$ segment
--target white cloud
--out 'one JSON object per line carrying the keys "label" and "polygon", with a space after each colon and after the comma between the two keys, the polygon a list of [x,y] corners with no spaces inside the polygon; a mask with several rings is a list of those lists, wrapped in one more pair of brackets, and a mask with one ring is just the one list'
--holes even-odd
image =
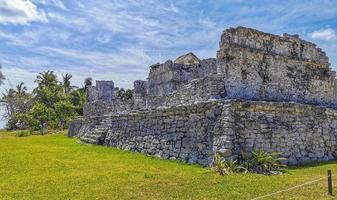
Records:
{"label": "white cloud", "polygon": [[84,33],[89,32],[92,28],[93,30],[92,24],[90,24],[87,20],[83,18],[78,16],[68,15],[67,16],[57,13],[49,12],[48,15],[50,21],[55,22],[61,24],[65,27],[69,29],[76,30],[82,33]]}
{"label": "white cloud", "polygon": [[82,8],[86,8],[85,7],[82,2],[78,1],[77,3],[78,7]]}
{"label": "white cloud", "polygon": [[[142,50],[133,48],[125,48],[121,49],[116,52],[107,53],[103,52],[95,51],[86,51],[82,50],[61,48],[49,47],[40,47],[35,50],[41,53],[41,55],[45,55],[53,57],[66,58],[66,61],[68,61],[67,65],[72,65],[69,63],[79,64],[78,61],[83,65],[88,67],[95,66],[92,72],[96,71],[105,71],[110,70],[116,73],[123,73],[128,72],[139,73],[140,71],[144,71],[144,67],[146,67],[154,62],[154,60]],[[141,68],[137,68],[138,65]]]}
{"label": "white cloud", "polygon": [[48,20],[43,10],[38,9],[30,0],[0,0],[0,23],[5,24],[28,24],[32,22],[47,22]]}
{"label": "white cloud", "polygon": [[311,37],[314,39],[329,40],[337,38],[337,36],[336,32],[332,29],[330,28],[325,29],[316,31],[315,30],[312,34],[311,32]]}
{"label": "white cloud", "polygon": [[68,10],[64,4],[61,0],[52,0],[53,4],[57,7],[63,10]]}

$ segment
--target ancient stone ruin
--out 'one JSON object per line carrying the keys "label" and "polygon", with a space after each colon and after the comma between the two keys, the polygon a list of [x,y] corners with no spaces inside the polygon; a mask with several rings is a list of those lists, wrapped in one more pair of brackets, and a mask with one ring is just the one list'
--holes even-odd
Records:
{"label": "ancient stone ruin", "polygon": [[288,158],[288,164],[294,164],[320,160],[327,160],[337,157],[337,90],[336,73],[331,70],[328,58],[323,51],[314,44],[300,39],[298,35],[285,34],[280,36],[265,33],[252,29],[240,27],[225,30],[222,35],[217,57],[201,60],[191,53],[181,56],[174,61],[169,60],[164,63],[151,65],[147,81],[135,80],[132,98],[122,98],[116,94],[116,90],[112,81],[96,81],[96,87],[89,87],[83,117],[72,122],[69,129],[69,136],[78,137],[84,142],[115,147],[157,156],[166,159],[178,160],[190,163],[196,163],[206,166],[212,164],[214,152],[220,152],[224,157],[235,159],[241,156],[244,152],[249,153],[252,149],[283,152],[282,156]]}

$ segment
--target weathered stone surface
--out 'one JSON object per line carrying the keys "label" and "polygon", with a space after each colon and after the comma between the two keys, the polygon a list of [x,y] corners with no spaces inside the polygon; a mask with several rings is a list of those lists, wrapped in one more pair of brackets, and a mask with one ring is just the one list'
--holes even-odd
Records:
{"label": "weathered stone surface", "polygon": [[185,55],[179,56],[174,62],[175,64],[188,65],[200,65],[201,62],[200,59],[191,52]]}
{"label": "weathered stone surface", "polygon": [[201,60],[191,53],[179,57],[174,62],[170,60],[164,63],[152,65],[147,81],[134,81],[133,99],[121,99],[115,96],[113,82],[102,81],[96,83],[96,87],[89,87],[83,118],[71,122],[68,136],[78,137],[85,142],[116,147],[121,149],[140,152],[171,160],[179,160],[189,163],[196,163],[206,166],[212,164],[214,152],[220,152],[224,157],[234,159],[240,158],[242,152],[249,153],[253,149],[259,149],[271,152],[277,151],[287,158],[289,165],[319,160],[328,160],[337,156],[337,93],[336,74],[331,69],[325,53],[314,44],[301,39],[296,35],[285,34],[283,37],[265,33],[249,28],[238,27],[226,30],[221,37],[220,47],[216,58]]}
{"label": "weathered stone surface", "polygon": [[[74,136],[74,128],[78,131],[81,139],[86,142],[116,147],[126,150],[141,152],[167,159],[176,159],[190,163],[196,163],[207,166],[211,164],[214,152],[219,152],[228,158],[238,158],[242,153],[249,153],[254,149],[272,152],[282,152],[283,157],[289,158],[288,163],[295,164],[311,161],[332,159],[337,152],[337,111],[327,108],[295,103],[233,100],[213,100],[190,105],[184,105],[176,107],[165,108],[147,111],[138,111],[127,114],[121,114],[89,119],[71,125],[70,134]],[[85,125],[82,129],[78,129],[78,123]]]}
{"label": "weathered stone surface", "polygon": [[299,37],[287,35],[284,37],[263,33],[257,30],[240,27],[235,29],[232,28],[225,31],[221,37],[220,48],[217,54],[218,68],[218,72],[225,75],[225,83],[228,98],[236,98],[258,100],[287,101],[293,101],[301,103],[316,104],[336,108],[337,104],[336,87],[336,73],[329,68],[328,59],[325,54],[313,44],[300,39]]}

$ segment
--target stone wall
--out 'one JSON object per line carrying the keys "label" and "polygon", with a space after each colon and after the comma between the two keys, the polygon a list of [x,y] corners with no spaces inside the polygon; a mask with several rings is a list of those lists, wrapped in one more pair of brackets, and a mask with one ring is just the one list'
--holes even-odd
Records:
{"label": "stone wall", "polygon": [[162,109],[154,111],[134,113],[126,116],[110,117],[110,128],[106,136],[105,145],[117,147],[126,150],[135,151],[157,156],[166,159],[179,160],[190,163],[197,163],[203,165],[208,165],[212,160],[213,149],[212,144],[213,129],[219,115],[219,104],[215,103],[210,103],[206,104],[201,104],[190,106],[181,106],[178,108],[173,107],[169,109]]}
{"label": "stone wall", "polygon": [[294,164],[320,160],[328,160],[337,156],[337,111],[321,107],[295,103],[229,100],[215,100],[189,105],[175,106],[153,110],[132,112],[128,114],[123,114],[94,118],[94,121],[86,122],[83,129],[78,128],[78,124],[71,129],[78,132],[70,135],[80,135],[82,141],[116,147],[127,150],[140,152],[168,159],[176,159],[190,163],[196,163],[206,166],[211,164],[214,152],[221,152],[226,158],[240,158],[241,153],[250,153],[252,149],[263,150],[270,152],[279,151],[285,157],[289,159],[289,164]]}
{"label": "stone wall", "polygon": [[133,99],[122,99],[118,97],[116,97],[112,99],[111,98],[110,102],[106,102],[101,100],[91,101],[93,102],[87,102],[84,106],[84,116],[90,116],[88,117],[95,116],[102,116],[111,114],[116,113],[125,113],[129,112],[134,109],[134,103]]}
{"label": "stone wall", "polygon": [[[79,120],[75,122],[70,130],[78,132],[76,133],[72,132],[70,135],[78,135],[83,141],[91,143],[99,144],[102,140],[104,145],[116,147],[121,149],[145,153],[167,159],[177,160],[190,163],[197,163],[205,166],[212,162],[213,156],[213,130],[221,113],[222,102],[216,101],[190,105],[147,111],[139,111],[127,114],[121,114],[102,117],[89,119],[85,122]],[[82,125],[85,128],[77,128]]]}
{"label": "stone wall", "polygon": [[231,28],[224,31],[221,37],[220,45],[220,49],[229,45],[248,49],[253,49],[261,53],[268,54],[277,55],[286,57],[298,60],[303,60],[323,64],[323,67],[329,67],[328,58],[324,52],[314,44],[310,42],[300,39],[298,35],[294,35],[286,34],[282,37],[280,36],[262,32],[254,29],[243,27],[238,27],[236,28]]}
{"label": "stone wall", "polygon": [[203,78],[211,74],[216,74],[216,60],[213,58],[208,59],[200,60],[195,56],[193,54],[189,53],[178,58],[173,62],[169,60],[162,64],[155,64],[150,67],[150,71],[147,82],[148,88],[147,92],[149,96],[163,96],[171,93],[176,90],[183,85],[194,79],[198,79]]}
{"label": "stone wall", "polygon": [[288,158],[289,164],[294,164],[320,160],[328,160],[337,157],[337,111],[322,107],[294,103],[262,102],[242,101],[237,101],[232,104],[229,113],[231,122],[227,134],[232,132],[234,137],[233,144],[233,153],[238,155],[242,152],[250,153],[252,149],[256,149],[271,152],[282,152],[284,157]]}
{"label": "stone wall", "polygon": [[145,81],[140,80],[136,80],[134,83],[134,91],[133,95],[134,107],[136,109],[140,109],[146,107],[146,103],[147,89],[147,82]]}
{"label": "stone wall", "polygon": [[113,99],[111,105],[111,110],[113,111],[109,113],[125,113],[129,112],[134,109],[134,103],[133,99],[125,99],[117,97],[118,98]]}
{"label": "stone wall", "polygon": [[206,101],[210,99],[218,99],[225,98],[226,94],[224,82],[224,77],[221,75],[210,75],[200,79],[195,79],[189,82],[188,84],[184,85],[177,90],[166,96],[164,100],[162,101],[162,105],[167,107],[180,105],[187,104],[191,104],[199,102]]}
{"label": "stone wall", "polygon": [[325,54],[313,44],[302,40],[295,36],[286,35],[285,37],[276,36],[251,29],[240,27],[236,29],[229,29],[224,32],[221,38],[220,47],[217,56],[218,73],[225,75],[225,82],[228,98],[235,98],[259,100],[286,101],[293,101],[303,103],[325,105],[336,109],[337,103],[337,98],[336,94],[337,90],[336,77],[336,73],[329,68],[328,59]]}
{"label": "stone wall", "polygon": [[103,101],[106,102],[110,102],[115,98],[114,89],[114,82],[112,81],[96,81],[96,87],[98,98],[98,99]]}
{"label": "stone wall", "polygon": [[100,100],[100,101],[107,102],[111,102],[114,97],[115,99],[114,86],[114,82],[112,81],[96,81],[96,86],[89,86],[87,89],[87,102],[92,102]]}
{"label": "stone wall", "polygon": [[200,79],[194,79],[186,84],[180,86],[169,94],[162,96],[146,96],[146,108],[155,108],[163,106],[168,107],[173,106],[177,106],[185,104],[191,104],[199,102],[206,101],[212,99],[218,99],[225,98],[226,94],[223,75],[212,74]]}
{"label": "stone wall", "polygon": [[112,109],[111,104],[104,102],[100,100],[96,100],[94,101],[85,103],[84,105],[83,112],[84,117],[101,116],[108,114],[112,112]]}

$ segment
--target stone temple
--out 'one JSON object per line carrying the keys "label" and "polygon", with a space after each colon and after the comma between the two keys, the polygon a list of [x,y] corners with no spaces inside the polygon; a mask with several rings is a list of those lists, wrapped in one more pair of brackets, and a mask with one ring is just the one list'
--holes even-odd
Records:
{"label": "stone temple", "polygon": [[282,156],[288,158],[288,164],[295,164],[319,160],[328,160],[337,157],[337,90],[336,73],[332,71],[326,54],[313,43],[300,39],[298,35],[288,35],[278,36],[243,27],[229,28],[223,32],[216,57],[202,60],[191,53],[178,57],[174,62],[170,60],[150,66],[150,71],[146,81],[135,80],[132,98],[125,99],[116,95],[116,90],[112,81],[97,81],[95,87],[90,87],[87,92],[87,100],[84,110],[84,116],[70,123],[69,137],[77,137],[84,142],[115,147],[125,150],[140,152],[158,157],[209,166],[212,162],[214,153],[219,152],[228,159],[237,159],[244,153],[249,153],[252,149],[282,152]]}

